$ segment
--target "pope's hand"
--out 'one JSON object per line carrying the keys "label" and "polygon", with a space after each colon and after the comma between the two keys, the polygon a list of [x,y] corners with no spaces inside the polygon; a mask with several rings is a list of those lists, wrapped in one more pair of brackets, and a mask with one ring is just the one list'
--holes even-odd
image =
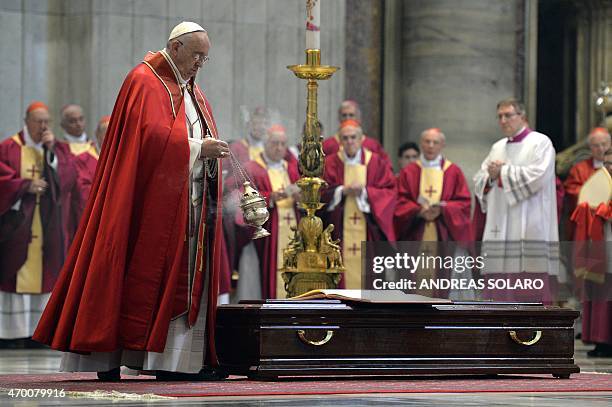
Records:
{"label": "pope's hand", "polygon": [[229,156],[229,148],[228,143],[224,141],[211,138],[205,138],[202,144],[200,157],[205,158],[223,158]]}

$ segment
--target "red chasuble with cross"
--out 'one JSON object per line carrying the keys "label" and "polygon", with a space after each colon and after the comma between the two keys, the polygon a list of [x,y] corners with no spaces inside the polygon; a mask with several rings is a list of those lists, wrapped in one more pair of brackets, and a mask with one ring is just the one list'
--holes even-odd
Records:
{"label": "red chasuble with cross", "polygon": [[[171,67],[160,52],[147,55],[144,62],[133,69],[125,79],[115,105],[89,199],[75,239],[55,289],[34,335],[35,340],[48,344],[54,349],[77,352],[110,352],[122,349],[157,352],[164,351],[171,318],[187,314],[190,326],[196,321],[202,296],[208,300],[206,324],[209,363],[215,366],[214,328],[223,246],[221,231],[221,183],[216,179],[205,178],[205,190],[194,276],[188,274],[187,223],[188,219],[189,148],[183,95]],[[211,135],[217,138],[217,131],[209,105],[201,91],[191,80],[190,91],[197,101],[197,107]],[[204,278],[208,278],[208,292],[204,292]]]}
{"label": "red chasuble with cross", "polygon": [[[262,298],[284,298],[284,285],[277,268],[282,265],[278,258],[282,258],[282,249],[286,247],[290,234],[290,226],[296,226],[299,219],[298,212],[292,199],[286,199],[275,203],[271,208],[269,204],[269,199],[272,192],[295,182],[299,179],[299,175],[296,160],[290,163],[283,161],[284,169],[277,171],[268,168],[261,158],[255,161],[248,162],[245,167],[259,193],[267,200],[270,217],[263,227],[271,233],[270,237],[255,240],[255,245],[259,256],[262,281]],[[248,230],[252,235],[252,227]]]}
{"label": "red chasuble with cross", "polygon": [[[470,210],[471,202],[470,193],[464,176],[459,167],[443,159],[441,164],[442,170],[435,170],[442,172],[439,182],[433,181],[426,185],[422,184],[423,178],[423,168],[419,161],[410,164],[401,171],[398,180],[398,200],[395,210],[395,226],[398,240],[415,241],[425,240],[429,236],[435,236],[434,240],[445,241],[470,241],[472,236],[470,222]],[[420,195],[432,203],[432,199],[440,205],[440,216],[432,222],[433,230],[429,230],[427,223],[424,219],[417,216],[421,208]],[[436,179],[432,176],[431,181]]]}
{"label": "red chasuble with cross", "polygon": [[[395,241],[395,235],[393,227],[393,214],[396,202],[396,186],[395,177],[390,167],[381,156],[362,147],[361,163],[365,168],[365,185],[370,209],[369,213],[361,212],[357,206],[350,202],[353,198],[344,196],[339,204],[331,211],[327,211],[327,206],[323,208],[319,215],[326,219],[325,225],[330,223],[335,226],[332,235],[334,239],[340,238],[343,249],[344,262],[347,271],[340,284],[341,288],[360,289],[361,263],[357,260],[351,267],[351,258],[360,259],[361,253],[361,239],[351,239],[365,228],[365,240],[372,241]],[[322,201],[326,203],[331,202],[336,188],[346,184],[345,173],[344,153],[340,152],[326,157],[324,178],[329,186],[322,191]]]}
{"label": "red chasuble with cross", "polygon": [[[0,234],[0,291],[33,294],[47,293],[52,290],[63,263],[66,253],[74,232],[74,227],[70,224],[71,198],[76,189],[76,171],[66,143],[56,142],[54,148],[57,164],[57,172],[45,164],[43,151],[26,145],[22,131],[0,143]],[[26,192],[33,179],[39,179],[44,177],[49,186],[44,194],[34,194]],[[18,223],[11,223],[11,219],[19,219]]]}

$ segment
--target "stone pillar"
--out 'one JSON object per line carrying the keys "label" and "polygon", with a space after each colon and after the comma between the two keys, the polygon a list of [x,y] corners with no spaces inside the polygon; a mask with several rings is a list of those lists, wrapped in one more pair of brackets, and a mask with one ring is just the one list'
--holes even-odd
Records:
{"label": "stone pillar", "polygon": [[408,140],[417,141],[422,130],[432,127],[440,127],[447,136],[445,155],[462,168],[469,182],[494,142],[502,137],[496,123],[495,112],[496,103],[503,98],[514,96],[517,89],[523,89],[523,84],[516,84],[517,72],[517,45],[516,24],[523,0],[414,0],[403,3],[402,38],[402,83],[402,101],[401,134],[397,135],[400,143]]}
{"label": "stone pillar", "polygon": [[[345,37],[346,46],[345,63],[345,75],[346,99],[351,99],[358,102],[362,110],[364,131],[369,137],[380,138],[382,131],[382,93],[383,25],[384,3],[380,0],[346,0],[346,14]],[[335,128],[325,132],[331,134],[336,130]]]}
{"label": "stone pillar", "polygon": [[576,68],[576,93],[577,97],[576,132],[578,140],[584,139],[591,128],[601,124],[602,114],[595,109],[595,100],[593,94],[597,90],[602,82],[612,82],[612,2],[604,0],[584,0],[578,2],[577,43]]}

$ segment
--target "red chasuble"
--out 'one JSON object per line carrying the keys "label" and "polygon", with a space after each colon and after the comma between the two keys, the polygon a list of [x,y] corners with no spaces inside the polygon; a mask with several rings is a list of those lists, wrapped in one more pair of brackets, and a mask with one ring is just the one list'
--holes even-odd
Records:
{"label": "red chasuble", "polygon": [[[244,228],[237,226],[233,219],[223,224],[227,250],[227,254],[229,265],[233,270],[237,270],[242,249],[250,242],[250,238],[244,234]],[[247,139],[243,139],[232,142],[229,147],[232,154],[241,165],[246,165],[249,161],[257,159],[261,154],[264,148],[250,148]],[[243,180],[240,175],[234,174],[235,169],[230,159],[227,158],[223,160],[223,165],[227,173],[225,178],[224,195],[235,193],[236,183],[238,184],[238,189],[241,189]],[[294,155],[288,149],[284,158],[290,165],[297,168],[298,162]]]}
{"label": "red chasuble", "polygon": [[578,196],[583,185],[596,171],[594,164],[593,157],[577,163],[571,168],[567,177],[563,184],[565,191],[565,197],[563,204],[565,208],[562,213],[568,214],[565,222],[565,234],[564,238],[567,240],[575,240],[575,224],[569,218],[571,217],[577,206]]}
{"label": "red chasuble", "polygon": [[583,280],[583,290],[589,293],[592,298],[583,298],[582,307],[582,340],[586,343],[595,343],[612,345],[612,301],[607,300],[612,289],[612,275],[608,269],[609,264],[606,260],[606,256],[601,253],[602,246],[595,246],[596,256],[588,252],[588,245],[581,246],[580,242],[588,240],[595,241],[605,241],[605,228],[610,226],[609,222],[612,217],[612,206],[610,202],[601,204],[595,209],[591,208],[584,202],[578,205],[570,219],[576,223],[575,238],[576,242],[574,259],[576,275]]}
{"label": "red chasuble", "polygon": [[[163,352],[171,318],[187,313],[190,326],[196,321],[202,295],[208,300],[207,313],[208,358],[210,364],[215,365],[214,330],[222,253],[221,224],[221,202],[210,205],[211,199],[204,199],[200,229],[195,278],[189,282],[187,263],[189,152],[184,104],[178,81],[165,57],[160,52],[148,54],[143,62],[132,70],[125,79],[115,105],[89,199],[75,239],[55,289],[34,335],[34,339],[62,351],[85,352],[110,352],[122,349]],[[197,107],[211,135],[217,138],[217,131],[208,102],[192,79],[188,87],[197,100]],[[206,180],[204,187],[213,201],[221,197],[221,182]],[[208,292],[203,294],[204,276],[210,277]]]}
{"label": "red chasuble", "polygon": [[[452,164],[444,170],[443,183],[440,199],[441,214],[435,221],[438,241],[470,241],[472,237],[470,221],[470,210],[471,202],[470,193],[464,175],[458,166]],[[401,172],[398,179],[398,200],[395,210],[395,224],[398,240],[415,241],[422,240],[425,225],[425,221],[417,216],[422,206],[417,202],[420,194],[421,166],[416,162],[408,165]],[[443,159],[442,168],[446,167]]]}
{"label": "red chasuble", "polygon": [[93,142],[89,141],[84,143],[69,143],[70,151],[73,156],[78,175],[77,180],[78,194],[74,197],[76,205],[73,215],[77,225],[84,210],[86,202],[90,192],[99,156],[98,152]]}
{"label": "red chasuble", "polygon": [[[76,170],[66,143],[56,141],[54,148],[57,164],[57,172],[44,163],[43,153],[25,145],[23,133],[21,132],[0,143],[0,234],[0,291],[37,294],[50,292],[53,288],[61,268],[74,231],[70,222],[71,200],[72,194],[76,192]],[[42,196],[26,192],[32,179],[44,178],[50,186]],[[28,268],[20,273],[36,274],[35,283],[29,277],[30,283],[24,285],[18,284],[21,267]],[[20,199],[21,203],[19,211],[11,209]],[[11,223],[11,219],[19,219],[18,223]]]}
{"label": "red chasuble", "polygon": [[[389,164],[389,166],[392,166],[391,161],[387,153],[384,149],[382,145],[375,139],[364,135],[362,146],[367,149],[379,155],[381,159]],[[339,139],[339,135],[336,133],[323,141],[322,145],[325,156],[330,156],[338,152],[341,148],[340,140]]]}
{"label": "red chasuble", "polygon": [[[260,259],[260,267],[262,279],[262,294],[263,298],[276,298],[277,294],[277,271],[278,267],[277,263],[279,231],[279,222],[286,221],[279,218],[277,206],[269,208],[269,199],[273,189],[272,184],[267,169],[261,160],[248,162],[245,166],[245,169],[248,173],[260,194],[267,200],[270,217],[263,227],[271,233],[270,237],[258,239],[254,242]],[[285,162],[290,182],[294,183],[299,179],[299,175],[296,160],[291,163]],[[294,209],[293,220],[299,220],[298,211]]]}
{"label": "red chasuble", "polygon": [[[395,234],[393,226],[393,214],[396,202],[396,184],[395,177],[390,167],[381,156],[375,153],[371,153],[371,157],[366,166],[366,189],[371,213],[365,214],[367,238],[368,241],[395,241]],[[326,157],[324,179],[329,185],[322,192],[322,202],[329,203],[332,199],[336,187],[344,185],[344,162],[340,156],[341,152]],[[344,243],[343,235],[344,225],[344,211],[345,197],[330,213],[325,206],[319,213],[325,220],[324,224],[334,224],[332,235],[334,239],[341,238],[341,244]],[[361,163],[365,164],[366,149],[362,148]],[[341,286],[345,283],[341,282]]]}

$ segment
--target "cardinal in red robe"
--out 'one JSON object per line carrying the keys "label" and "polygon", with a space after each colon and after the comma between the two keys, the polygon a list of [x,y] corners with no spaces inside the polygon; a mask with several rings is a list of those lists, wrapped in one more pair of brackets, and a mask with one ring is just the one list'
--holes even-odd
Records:
{"label": "cardinal in red robe", "polygon": [[[571,216],[577,206],[578,196],[582,186],[594,173],[597,169],[602,168],[605,154],[611,145],[611,139],[608,130],[602,127],[592,129],[588,136],[588,144],[591,151],[592,157],[581,161],[572,166],[563,185],[565,189],[565,198],[564,200],[565,212]],[[574,224],[567,218],[565,238],[568,240],[574,240]]]}
{"label": "cardinal in red robe", "polygon": [[[571,219],[575,224],[575,256],[574,260],[576,267],[577,285],[582,293],[582,327],[581,338],[584,343],[596,345],[594,349],[587,352],[588,357],[612,357],[612,303],[609,299],[612,292],[612,270],[609,270],[609,253],[602,254],[603,248],[607,249],[610,245],[603,242],[612,240],[611,222],[612,218],[612,202],[608,201],[600,204],[597,208],[591,208],[587,202],[579,203],[572,214]],[[612,173],[612,149],[604,154],[604,164],[607,171]],[[588,241],[602,243],[588,243]],[[581,243],[587,241],[586,245]]]}
{"label": "cardinal in red robe", "polygon": [[398,240],[417,241],[423,240],[436,241],[462,241],[466,242],[471,240],[470,212],[471,202],[470,194],[466,180],[460,168],[446,159],[441,154],[445,144],[445,136],[438,128],[424,130],[421,136],[421,158],[405,167],[401,172],[398,179],[398,200],[395,210],[395,224]]}
{"label": "cardinal in red robe", "polygon": [[[236,174],[236,165],[244,165],[250,161],[260,159],[270,126],[269,111],[264,107],[258,106],[251,112],[248,123],[248,132],[245,138],[230,143],[230,149],[232,157],[224,160],[224,166],[227,176],[224,190],[224,194],[228,197],[235,194],[236,187],[234,183],[238,182],[238,189],[240,189],[242,182],[240,171]],[[243,248],[250,243],[250,239],[242,232],[245,231],[238,227],[234,221],[235,217],[240,215],[232,207],[228,207],[226,213],[226,218],[229,220],[224,223],[224,231],[227,244],[229,261],[233,270],[238,270],[241,256]],[[293,154],[287,149],[283,158],[292,165],[297,165],[297,160]]]}
{"label": "cardinal in red robe", "polygon": [[[338,111],[338,119],[340,123],[346,120],[356,120],[361,126],[361,113],[358,103],[352,100],[346,100],[342,102]],[[370,151],[378,154],[388,165],[393,166],[387,153],[379,142],[375,139],[364,134],[362,142],[363,147]],[[337,133],[325,139],[322,144],[324,155],[330,156],[336,153],[342,146],[339,133]]]}
{"label": "cardinal in red robe", "polygon": [[[295,184],[299,177],[298,167],[296,160],[288,161],[284,158],[287,152],[287,137],[285,127],[278,125],[273,125],[268,129],[263,151],[257,159],[246,163],[245,168],[255,187],[268,204],[268,209],[270,217],[263,227],[271,233],[269,237],[257,239],[253,242],[258,257],[257,262],[248,260],[248,251],[243,251],[239,269],[240,275],[237,290],[238,299],[269,298],[285,298],[284,284],[278,269],[282,267],[282,252],[293,235],[292,228],[296,228],[300,216],[296,206],[299,199],[299,189]],[[249,240],[253,234],[253,228],[246,229],[240,215],[237,220],[240,234]],[[253,284],[252,279],[243,274],[252,272],[253,264],[259,264],[259,284]],[[260,292],[253,292],[254,287],[261,287]]]}
{"label": "cardinal in red robe", "polygon": [[217,139],[217,130],[210,107],[203,93],[194,81],[198,69],[207,61],[210,42],[204,29],[195,23],[183,22],[173,29],[165,49],[149,55],[126,76],[117,98],[87,205],[65,265],[33,339],[68,353],[61,364],[64,370],[97,371],[102,380],[118,380],[120,365],[156,371],[159,379],[178,377],[167,372],[190,373],[189,379],[202,379],[214,373],[209,368],[217,365],[214,341],[215,314],[223,256],[223,244],[221,224],[221,158],[229,155],[228,144]]}
{"label": "cardinal in red robe", "polygon": [[64,138],[68,144],[76,166],[78,176],[77,181],[77,185],[79,193],[74,197],[75,203],[72,215],[74,224],[77,225],[83,212],[91,187],[98,160],[99,153],[94,140],[90,140],[85,130],[85,120],[82,107],[75,104],[68,104],[62,108],[60,113],[61,117],[61,126],[65,133]]}
{"label": "cardinal in red robe", "polygon": [[41,102],[34,102],[27,109],[24,129],[0,143],[0,303],[4,304],[0,321],[0,338],[8,339],[30,337],[56,281],[72,238],[73,228],[70,222],[71,198],[76,191],[76,171],[67,143],[56,141],[49,127],[49,112],[47,106]]}
{"label": "cardinal in red robe", "polygon": [[396,202],[396,181],[390,166],[381,156],[363,147],[363,134],[360,124],[355,120],[345,120],[341,125],[339,134],[343,149],[326,158],[324,179],[328,185],[322,192],[322,201],[328,204],[323,209],[327,223],[335,225],[332,234],[334,239],[340,238],[343,249],[343,258],[346,271],[340,285],[350,289],[361,289],[361,241],[394,241],[393,215]]}

